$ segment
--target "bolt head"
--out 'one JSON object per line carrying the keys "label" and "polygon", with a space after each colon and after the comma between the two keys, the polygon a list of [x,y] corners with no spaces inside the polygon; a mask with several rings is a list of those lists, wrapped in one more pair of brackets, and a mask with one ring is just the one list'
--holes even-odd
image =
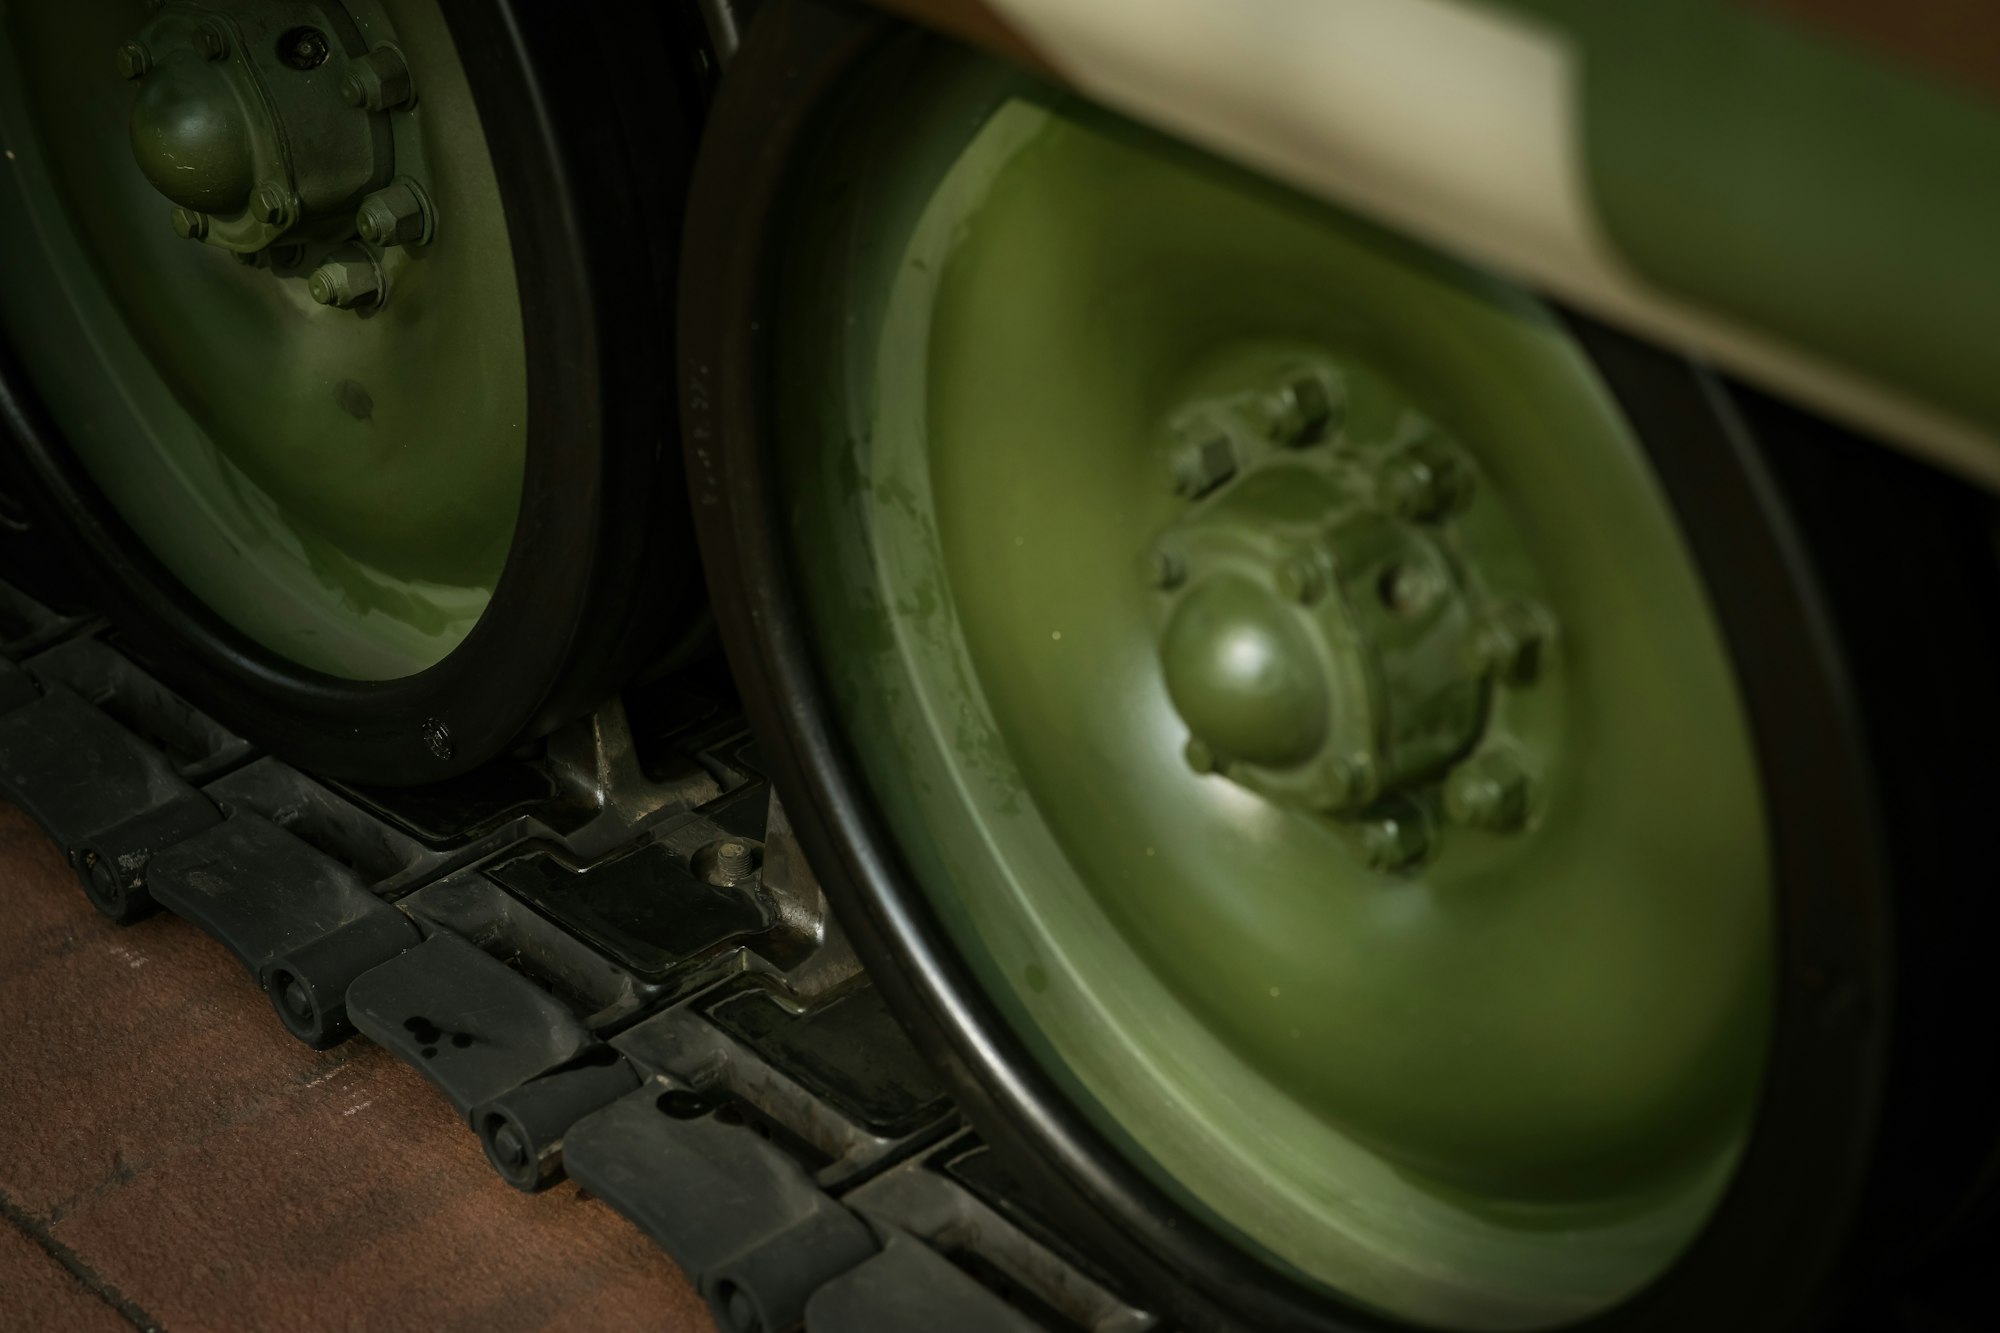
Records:
{"label": "bolt head", "polygon": [[127,81],[140,79],[151,69],[153,61],[149,49],[139,42],[128,42],[121,46],[115,54],[115,67],[120,78]]}
{"label": "bolt head", "polygon": [[177,207],[172,211],[171,220],[173,228],[177,235],[185,240],[200,241],[206,236],[208,228],[208,217],[200,212],[182,207]]}
{"label": "bolt head", "polygon": [[1270,399],[1271,422],[1270,434],[1277,442],[1295,447],[1308,445],[1325,438],[1338,425],[1336,403],[1325,381],[1318,375],[1302,372],[1289,380]]}
{"label": "bolt head", "polygon": [[230,46],[227,34],[218,24],[208,23],[198,30],[194,37],[194,48],[203,58],[211,61],[222,59],[228,55]]}
{"label": "bolt head", "polygon": [[356,213],[356,232],[368,243],[384,247],[412,244],[422,240],[426,229],[427,209],[423,197],[412,184],[399,180],[365,198]]}
{"label": "bolt head", "polygon": [[265,185],[258,190],[254,198],[255,214],[258,219],[269,225],[284,225],[289,222],[293,205],[289,191],[278,185]]}
{"label": "bolt head", "polygon": [[409,70],[402,58],[392,47],[383,46],[352,62],[342,80],[340,90],[342,98],[348,105],[372,111],[379,111],[403,105],[411,99],[413,91]]}
{"label": "bolt head", "polygon": [[1405,801],[1392,803],[1395,808],[1368,822],[1361,831],[1362,849],[1370,868],[1385,873],[1398,873],[1412,868],[1426,857],[1430,849],[1430,839],[1423,813],[1413,804]]}
{"label": "bolt head", "polygon": [[[320,304],[344,309],[375,303],[379,298],[379,279],[372,264],[352,261],[330,260],[314,271],[308,278],[308,290],[313,300]],[[450,735],[444,724],[432,720],[425,723],[421,731],[427,745],[439,759],[448,759],[451,753]]]}
{"label": "bolt head", "polygon": [[1310,606],[1318,601],[1325,591],[1326,577],[1320,562],[1311,553],[1298,553],[1282,561],[1275,575],[1275,583],[1278,590],[1286,599],[1302,605]]}
{"label": "bolt head", "polygon": [[1499,604],[1489,611],[1479,631],[1478,650],[1483,661],[1502,682],[1516,685],[1530,683],[1539,677],[1544,667],[1552,627],[1547,613],[1532,603],[1516,600]]}
{"label": "bolt head", "polygon": [[1235,445],[1227,434],[1217,433],[1177,449],[1170,460],[1171,473],[1176,493],[1187,499],[1198,498],[1230,478],[1237,469]]}
{"label": "bolt head", "polygon": [[1432,435],[1403,448],[1384,461],[1377,474],[1375,484],[1377,502],[1392,513],[1420,522],[1439,522],[1461,511],[1471,498],[1474,486],[1472,470],[1460,451]]}
{"label": "bolt head", "polygon": [[1516,758],[1505,751],[1491,751],[1468,759],[1450,772],[1443,787],[1446,816],[1461,826],[1495,832],[1511,832],[1523,827],[1528,815],[1529,779]]}

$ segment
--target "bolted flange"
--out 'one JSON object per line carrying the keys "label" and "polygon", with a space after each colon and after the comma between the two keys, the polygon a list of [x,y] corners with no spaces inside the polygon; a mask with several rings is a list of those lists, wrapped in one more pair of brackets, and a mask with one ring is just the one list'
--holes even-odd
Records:
{"label": "bolted flange", "polygon": [[308,292],[318,304],[344,309],[378,305],[382,295],[382,282],[378,269],[372,261],[352,259],[331,259],[316,268],[308,280]]}
{"label": "bolted flange", "polygon": [[1443,786],[1452,822],[1496,831],[1522,827],[1527,808],[1525,772],[1505,750],[1486,743],[1498,687],[1533,681],[1554,621],[1530,601],[1491,599],[1444,527],[1472,504],[1477,481],[1470,458],[1407,406],[1375,404],[1370,419],[1390,439],[1353,439],[1346,373],[1322,366],[1291,370],[1264,387],[1194,404],[1171,422],[1170,465],[1182,495],[1194,501],[1149,551],[1148,578],[1163,600],[1159,652],[1166,693],[1189,732],[1182,754],[1191,771],[1235,782],[1278,804],[1358,821],[1363,854],[1379,869],[1397,872],[1422,862],[1436,844],[1432,816]]}
{"label": "bolted flange", "polygon": [[[255,253],[280,242],[336,242],[345,238],[362,202],[396,182],[396,135],[381,112],[410,101],[411,73],[393,46],[367,50],[360,28],[339,0],[238,0],[225,8],[173,0],[157,8],[138,34],[115,53],[118,73],[139,85],[132,106],[130,135],[136,162],[155,187],[172,201],[209,219],[197,239],[233,253]],[[411,224],[399,206],[377,222],[406,245]],[[418,205],[418,231],[427,238],[432,222],[426,205]],[[351,104],[342,90],[351,83],[355,91]]]}

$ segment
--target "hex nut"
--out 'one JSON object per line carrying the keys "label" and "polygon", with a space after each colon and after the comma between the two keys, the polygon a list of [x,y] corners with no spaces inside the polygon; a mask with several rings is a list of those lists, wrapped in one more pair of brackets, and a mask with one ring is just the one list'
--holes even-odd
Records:
{"label": "hex nut", "polygon": [[1390,803],[1393,807],[1364,825],[1361,832],[1362,851],[1371,868],[1384,873],[1404,872],[1423,861],[1430,851],[1430,835],[1423,813],[1413,802],[1400,801]]}
{"label": "hex nut", "polygon": [[171,213],[171,223],[176,234],[184,240],[202,241],[205,237],[208,229],[208,217],[199,211],[177,206]]}
{"label": "hex nut", "polygon": [[284,227],[289,225],[293,218],[294,204],[289,190],[278,184],[267,184],[257,191],[253,200],[255,217],[268,225]]}
{"label": "hex nut", "polygon": [[1505,751],[1490,751],[1471,757],[1450,772],[1444,784],[1445,813],[1455,823],[1468,828],[1508,833],[1524,826],[1528,812],[1529,779],[1516,758]]}
{"label": "hex nut", "polygon": [[1227,434],[1218,433],[1176,450],[1171,459],[1171,471],[1176,493],[1188,499],[1198,498],[1234,475],[1238,467],[1234,443]]}
{"label": "hex nut", "polygon": [[1270,397],[1270,435],[1277,442],[1295,447],[1305,446],[1323,439],[1339,426],[1339,404],[1320,375],[1305,372],[1294,376]]}
{"label": "hex nut", "polygon": [[115,53],[115,67],[120,78],[127,81],[141,79],[151,68],[153,63],[151,54],[147,47],[137,41],[124,43]]}
{"label": "hex nut", "polygon": [[414,183],[398,180],[366,197],[357,211],[355,227],[362,240],[384,248],[412,244],[423,240],[428,229],[428,211],[425,199]]}
{"label": "hex nut", "polygon": [[193,41],[195,50],[205,59],[213,61],[222,59],[230,53],[230,42],[227,32],[218,22],[210,21],[196,31]]}
{"label": "hex nut", "polygon": [[1288,600],[1306,606],[1316,603],[1326,590],[1326,577],[1320,562],[1309,552],[1300,552],[1283,560],[1275,573],[1274,582],[1280,594]]}
{"label": "hex nut", "polygon": [[413,88],[408,66],[396,48],[382,45],[351,62],[341,84],[341,96],[348,105],[372,111],[379,111],[403,105],[412,100]]}
{"label": "hex nut", "polygon": [[[309,295],[318,303],[344,309],[375,303],[379,299],[380,280],[374,265],[370,263],[345,260],[329,260],[314,271],[308,279]],[[440,723],[433,721],[425,723],[422,733],[430,749],[440,758],[448,758],[450,751],[449,734]]]}

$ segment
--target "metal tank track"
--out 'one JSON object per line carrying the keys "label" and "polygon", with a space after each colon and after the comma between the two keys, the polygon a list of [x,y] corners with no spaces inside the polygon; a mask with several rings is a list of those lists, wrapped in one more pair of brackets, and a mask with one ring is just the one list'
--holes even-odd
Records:
{"label": "metal tank track", "polygon": [[0,582],[0,793],[27,811],[59,846],[92,899],[115,915],[171,909],[232,950],[293,1036],[320,1048],[364,1033],[427,1077],[475,1134],[502,1180],[533,1193],[568,1175],[646,1231],[689,1274],[727,1333],[1029,1333],[1140,1333],[1162,1322],[1120,1293],[1022,1198],[885,1008],[827,910],[725,686],[684,675],[640,686],[535,748],[438,787],[385,791],[318,781],[234,735],[164,687],[100,620],[60,616]]}

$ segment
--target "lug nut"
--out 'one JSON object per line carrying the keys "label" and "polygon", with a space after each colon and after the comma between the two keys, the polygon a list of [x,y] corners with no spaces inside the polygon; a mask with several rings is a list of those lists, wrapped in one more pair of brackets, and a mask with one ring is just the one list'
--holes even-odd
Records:
{"label": "lug nut", "polygon": [[1292,378],[1270,398],[1270,436],[1278,442],[1296,447],[1310,444],[1328,435],[1339,426],[1337,403],[1323,379],[1314,374],[1302,373]]}
{"label": "lug nut", "polygon": [[1404,448],[1383,463],[1375,479],[1377,503],[1403,517],[1421,522],[1437,522],[1461,511],[1471,499],[1474,483],[1471,469],[1454,448],[1431,436]]}
{"label": "lug nut", "polygon": [[1446,814],[1453,822],[1469,828],[1498,832],[1518,831],[1526,821],[1528,810],[1528,778],[1515,757],[1503,751],[1490,751],[1468,759],[1450,772],[1443,787]]}
{"label": "lug nut", "polygon": [[254,211],[257,218],[266,224],[280,226],[288,226],[293,214],[293,202],[290,192],[282,186],[273,184],[261,187],[256,193],[254,200]]}
{"label": "lug nut", "polygon": [[382,46],[351,62],[339,88],[342,98],[348,105],[372,111],[379,111],[403,105],[411,99],[413,91],[411,77],[406,63],[394,47]]}
{"label": "lug nut", "polygon": [[218,23],[210,22],[202,26],[194,35],[194,49],[205,59],[213,61],[222,59],[228,55],[230,47],[228,35]]}
{"label": "lug nut", "polygon": [[[380,281],[374,266],[369,263],[331,259],[315,270],[308,279],[309,295],[318,303],[344,309],[377,302],[380,290]],[[431,734],[432,724],[426,724],[425,735],[435,753],[439,748],[438,739]],[[448,739],[445,752],[439,758],[449,756]]]}
{"label": "lug nut", "polygon": [[1478,648],[1482,661],[1506,684],[1525,684],[1537,679],[1543,669],[1551,628],[1548,615],[1534,604],[1523,600],[1502,602],[1491,608],[1479,630]]}
{"label": "lug nut", "polygon": [[1194,499],[1210,491],[1233,475],[1237,469],[1234,442],[1225,434],[1219,433],[1175,451],[1170,463],[1175,492],[1187,499]]}
{"label": "lug nut", "polygon": [[381,247],[407,245],[423,240],[427,229],[427,207],[423,196],[411,182],[399,180],[363,199],[356,216],[356,230],[363,240]]}
{"label": "lug nut", "polygon": [[1275,583],[1279,593],[1288,600],[1308,606],[1318,601],[1325,591],[1325,575],[1320,562],[1309,553],[1299,553],[1288,558],[1279,567],[1275,576]]}
{"label": "lug nut", "polygon": [[184,240],[200,241],[206,236],[208,228],[208,218],[204,213],[178,206],[172,211],[171,220],[174,232]]}
{"label": "lug nut", "polygon": [[115,54],[115,67],[120,78],[127,81],[140,79],[151,69],[153,62],[148,48],[137,42],[128,42],[121,46]]}
{"label": "lug nut", "polygon": [[1430,849],[1430,838],[1424,813],[1411,801],[1396,801],[1391,803],[1392,808],[1367,823],[1361,831],[1362,850],[1370,867],[1380,872],[1395,873],[1410,869],[1425,858]]}

